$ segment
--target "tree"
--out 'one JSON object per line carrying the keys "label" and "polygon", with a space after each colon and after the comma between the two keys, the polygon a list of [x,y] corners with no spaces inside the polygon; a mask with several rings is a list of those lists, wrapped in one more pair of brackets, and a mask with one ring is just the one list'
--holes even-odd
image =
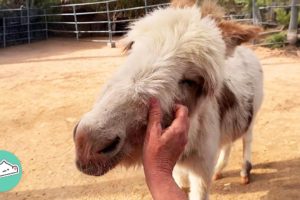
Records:
{"label": "tree", "polygon": [[297,4],[298,0],[291,0],[291,16],[289,26],[287,37],[289,44],[295,45],[297,41],[297,37],[298,21],[298,9]]}

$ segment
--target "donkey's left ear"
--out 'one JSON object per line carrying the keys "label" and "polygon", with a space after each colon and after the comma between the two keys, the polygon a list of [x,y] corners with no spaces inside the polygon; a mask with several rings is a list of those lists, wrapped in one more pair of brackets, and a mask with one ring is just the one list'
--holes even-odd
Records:
{"label": "donkey's left ear", "polygon": [[222,21],[218,23],[218,27],[219,27],[222,33],[223,38],[226,44],[227,51],[226,52],[227,56],[231,56],[234,51],[235,47],[251,40],[252,39],[257,38],[262,30],[260,27],[251,25],[243,25],[235,22],[229,21]]}

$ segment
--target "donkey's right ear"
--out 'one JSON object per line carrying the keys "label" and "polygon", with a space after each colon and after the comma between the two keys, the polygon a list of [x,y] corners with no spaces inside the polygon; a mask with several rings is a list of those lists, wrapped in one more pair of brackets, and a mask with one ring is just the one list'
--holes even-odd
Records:
{"label": "donkey's right ear", "polygon": [[257,26],[251,25],[243,25],[235,22],[222,20],[222,21],[218,23],[218,27],[219,27],[222,33],[223,38],[226,44],[227,50],[226,54],[229,56],[234,52],[235,47],[240,45],[253,39],[257,38],[262,30],[262,28]]}

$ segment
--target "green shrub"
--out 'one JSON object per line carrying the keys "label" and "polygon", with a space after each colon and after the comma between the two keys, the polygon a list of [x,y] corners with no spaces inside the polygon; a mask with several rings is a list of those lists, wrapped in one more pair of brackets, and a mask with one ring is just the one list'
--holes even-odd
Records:
{"label": "green shrub", "polygon": [[280,32],[282,33],[277,33],[270,36],[265,39],[265,43],[269,44],[267,46],[271,48],[280,48],[285,46],[286,39],[287,37],[285,32]]}
{"label": "green shrub", "polygon": [[279,9],[281,8],[275,10],[276,14],[276,18],[277,22],[281,25],[283,25],[287,27],[289,25],[290,17],[290,13],[288,13],[283,9]]}

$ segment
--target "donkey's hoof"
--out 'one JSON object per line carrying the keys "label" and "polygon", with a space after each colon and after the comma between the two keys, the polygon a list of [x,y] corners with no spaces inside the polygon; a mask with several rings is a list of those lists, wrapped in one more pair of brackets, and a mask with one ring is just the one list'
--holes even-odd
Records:
{"label": "donkey's hoof", "polygon": [[241,180],[242,184],[245,185],[249,184],[250,182],[250,176],[247,176],[243,177],[242,175]]}
{"label": "donkey's hoof", "polygon": [[215,181],[223,178],[223,177],[222,173],[217,173],[213,175],[213,180]]}
{"label": "donkey's hoof", "polygon": [[242,170],[240,174],[241,175],[242,183],[243,184],[245,185],[250,183],[250,173],[252,169],[252,165],[251,162],[247,161],[243,164],[242,169]]}

